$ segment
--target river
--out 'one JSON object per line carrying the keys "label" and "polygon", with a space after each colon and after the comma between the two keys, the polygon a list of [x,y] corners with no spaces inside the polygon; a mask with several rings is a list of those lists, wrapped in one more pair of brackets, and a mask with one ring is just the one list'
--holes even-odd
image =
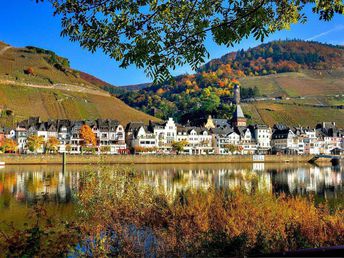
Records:
{"label": "river", "polygon": [[[219,189],[232,189],[241,187],[249,191],[267,191],[275,194],[284,193],[295,196],[314,196],[314,201],[318,203],[327,201],[331,207],[344,207],[344,171],[343,166],[317,166],[309,164],[293,164],[289,163],[275,164],[254,163],[252,164],[225,164],[145,165],[137,165],[129,167],[142,175],[140,183],[152,185],[167,192],[171,198],[179,191],[194,188],[207,190],[210,186]],[[33,203],[43,198],[48,199],[45,203],[47,210],[64,219],[71,219],[75,214],[75,195],[80,189],[80,177],[87,175],[92,170],[102,170],[98,166],[69,166],[63,171],[61,166],[49,165],[42,166],[32,165],[8,166],[0,168],[0,221],[11,222],[21,225],[28,221],[28,214]],[[115,166],[108,169],[116,169]]]}

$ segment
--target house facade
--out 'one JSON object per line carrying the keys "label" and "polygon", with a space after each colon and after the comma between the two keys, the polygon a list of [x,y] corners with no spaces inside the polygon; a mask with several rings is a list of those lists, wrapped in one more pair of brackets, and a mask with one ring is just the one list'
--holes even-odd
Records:
{"label": "house facade", "polygon": [[[276,125],[272,128],[265,125],[246,125],[241,109],[237,107],[236,114],[233,119],[215,119],[211,117],[201,126],[179,125],[171,118],[164,122],[149,122],[148,126],[141,122],[131,122],[124,128],[117,120],[102,119],[81,121],[59,120],[42,121],[38,118],[31,118],[18,123],[14,129],[0,129],[0,145],[6,137],[17,141],[19,153],[30,153],[28,146],[28,140],[31,135],[36,135],[42,137],[44,142],[35,152],[40,153],[46,152],[46,144],[52,137],[58,139],[58,153],[80,154],[86,151],[101,154],[119,154],[128,153],[129,149],[134,153],[145,153],[172,154],[176,152],[173,148],[173,142],[186,142],[179,154],[196,155],[214,154],[229,155],[240,154],[244,155],[259,154],[288,154],[309,155],[342,153],[344,148],[344,131],[337,128],[334,123],[320,123],[315,128],[293,127],[288,127],[281,125]],[[86,146],[80,134],[80,129],[87,124],[95,135],[96,146]]]}
{"label": "house facade", "polygon": [[34,152],[41,153],[45,152],[45,144],[51,138],[55,138],[59,141],[58,148],[58,153],[82,154],[83,140],[80,134],[80,130],[83,125],[89,125],[95,135],[97,143],[95,148],[98,153],[111,154],[118,154],[126,150],[127,147],[125,141],[125,131],[123,126],[118,123],[120,122],[113,120],[108,120],[82,121],[58,120],[51,120],[43,122],[38,118],[30,118],[19,123],[15,129],[15,133],[13,138],[17,141],[19,153],[29,153],[30,151],[27,145],[28,138],[32,135],[36,135],[42,137],[45,143]]}

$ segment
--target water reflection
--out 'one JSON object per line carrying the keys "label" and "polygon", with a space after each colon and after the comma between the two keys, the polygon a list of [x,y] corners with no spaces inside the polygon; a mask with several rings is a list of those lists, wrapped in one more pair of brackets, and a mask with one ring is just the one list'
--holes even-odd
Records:
{"label": "water reflection", "polygon": [[[244,188],[248,191],[259,191],[264,190],[273,193],[283,192],[294,195],[306,195],[313,192],[317,196],[326,199],[343,199],[344,193],[344,172],[343,167],[319,167],[307,164],[302,165],[288,164],[233,164],[171,165],[140,165],[132,168],[143,174],[141,183],[151,185],[167,192],[171,198],[179,191],[190,188],[206,190],[210,187],[232,189],[239,187]],[[73,196],[80,188],[80,177],[92,168],[85,166],[69,166],[64,174],[60,166],[7,166],[0,170],[0,220],[13,216],[24,216],[25,212],[32,203],[43,196],[47,196],[52,210],[63,213],[72,209],[73,205]]]}

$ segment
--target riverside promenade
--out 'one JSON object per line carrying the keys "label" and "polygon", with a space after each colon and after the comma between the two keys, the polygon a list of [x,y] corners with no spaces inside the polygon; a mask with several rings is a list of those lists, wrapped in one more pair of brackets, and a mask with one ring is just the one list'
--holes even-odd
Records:
{"label": "riverside promenade", "polygon": [[[199,164],[222,163],[306,163],[314,156],[308,155],[197,155],[199,156],[193,155],[88,155],[66,155],[66,164]],[[7,165],[19,165],[42,164],[63,164],[63,155],[59,154],[53,155],[38,154],[40,155],[30,155],[2,154],[0,157],[0,161],[5,163]]]}

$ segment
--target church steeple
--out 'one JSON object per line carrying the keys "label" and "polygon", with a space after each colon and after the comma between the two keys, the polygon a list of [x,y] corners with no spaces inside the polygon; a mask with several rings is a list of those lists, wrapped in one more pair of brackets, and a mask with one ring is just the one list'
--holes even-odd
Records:
{"label": "church steeple", "polygon": [[235,84],[234,89],[234,94],[233,103],[237,105],[240,104],[240,86],[237,84]]}
{"label": "church steeple", "polygon": [[241,127],[241,126],[245,127],[247,124],[247,119],[245,117],[241,107],[240,104],[237,104],[236,109],[233,116],[232,120],[232,124],[233,126],[237,126]]}

